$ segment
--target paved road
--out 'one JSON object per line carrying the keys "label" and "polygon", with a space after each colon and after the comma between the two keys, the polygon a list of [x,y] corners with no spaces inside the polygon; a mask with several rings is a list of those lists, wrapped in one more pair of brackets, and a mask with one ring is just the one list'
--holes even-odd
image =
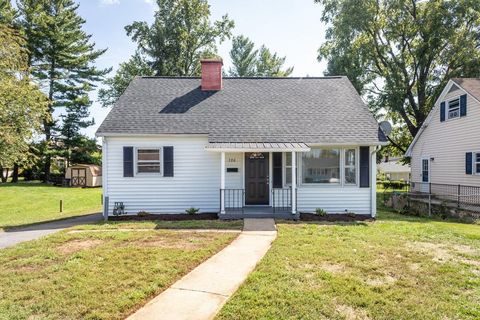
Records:
{"label": "paved road", "polygon": [[39,224],[32,225],[25,227],[10,229],[6,231],[0,231],[0,248],[4,248],[12,246],[22,242],[38,239],[39,238],[73,226],[97,222],[102,220],[102,215],[100,213],[95,214],[71,218]]}

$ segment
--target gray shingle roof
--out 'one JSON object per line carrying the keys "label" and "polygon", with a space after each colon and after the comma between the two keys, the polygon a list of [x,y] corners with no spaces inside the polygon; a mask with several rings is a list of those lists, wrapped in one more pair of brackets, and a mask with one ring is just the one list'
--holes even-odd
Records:
{"label": "gray shingle roof", "polygon": [[480,100],[480,78],[453,78],[452,81],[453,81],[459,85],[478,100]]}
{"label": "gray shingle roof", "polygon": [[137,77],[132,82],[110,112],[97,131],[97,135],[102,136],[125,134],[208,134],[209,142],[291,142],[314,143],[367,143],[372,144],[384,140],[377,123],[350,82],[346,77],[303,78],[223,78],[223,90],[215,92],[205,92],[200,90],[200,78],[158,77]]}

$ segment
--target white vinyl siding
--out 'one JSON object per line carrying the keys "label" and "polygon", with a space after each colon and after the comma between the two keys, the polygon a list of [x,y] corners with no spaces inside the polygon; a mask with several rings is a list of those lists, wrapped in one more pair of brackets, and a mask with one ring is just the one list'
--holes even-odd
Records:
{"label": "white vinyl siding", "polygon": [[[226,153],[225,158],[226,166],[225,164],[226,169],[230,168],[234,168],[238,169],[238,172],[225,172],[225,185],[227,189],[243,189],[243,185],[244,173],[243,169],[244,153],[241,153]],[[217,169],[220,170],[220,168]]]}
{"label": "white vinyl siding", "polygon": [[[459,118],[453,121],[440,122],[440,107],[436,106],[432,113],[432,118],[428,125],[420,136],[412,149],[411,172],[411,180],[415,182],[422,182],[421,169],[421,159],[425,157],[433,158],[430,162],[430,182],[435,183],[456,184],[480,186],[480,175],[467,175],[465,172],[465,154],[479,149],[480,143],[479,125],[480,121],[480,103],[471,96],[467,96],[467,116]],[[454,90],[447,94],[442,100],[447,101],[457,98],[466,93],[462,90]]]}
{"label": "white vinyl siding", "polygon": [[[220,164],[220,153],[207,152],[203,149],[208,142],[206,137],[190,136],[166,137],[108,137],[108,153],[106,157],[108,165],[107,176],[109,203],[109,213],[112,213],[114,202],[124,202],[127,214],[135,214],[142,210],[152,213],[184,213],[185,209],[192,207],[199,208],[201,212],[219,212]],[[136,148],[158,148],[158,146],[174,146],[174,177],[164,177],[158,174],[139,174],[129,178],[123,178],[123,146],[132,146]]]}

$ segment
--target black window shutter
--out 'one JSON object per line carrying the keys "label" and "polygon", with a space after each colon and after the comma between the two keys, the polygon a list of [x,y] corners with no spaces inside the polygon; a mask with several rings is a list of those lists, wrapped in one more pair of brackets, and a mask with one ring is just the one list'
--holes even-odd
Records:
{"label": "black window shutter", "polygon": [[472,152],[468,152],[467,154],[466,152],[466,163],[465,161],[466,168],[465,170],[466,174],[471,175],[473,174],[473,154]]}
{"label": "black window shutter", "polygon": [[370,154],[369,147],[367,146],[361,146],[360,149],[360,187],[365,188],[371,187],[370,186]]}
{"label": "black window shutter", "polygon": [[123,147],[123,176],[126,177],[133,177],[134,175],[133,147]]}
{"label": "black window shutter", "polygon": [[446,111],[445,109],[446,105],[445,107],[445,102],[441,102],[440,107],[440,121],[443,122],[445,121],[445,117]]}
{"label": "black window shutter", "polygon": [[273,188],[282,188],[282,153],[280,152],[274,152],[272,156],[273,168]]}
{"label": "black window shutter", "polygon": [[460,116],[462,117],[467,115],[467,95],[465,94],[460,97]]}
{"label": "black window shutter", "polygon": [[173,151],[174,153],[174,147],[172,146],[166,146],[164,147],[163,148],[163,176],[166,177],[173,177],[174,175],[174,156]]}

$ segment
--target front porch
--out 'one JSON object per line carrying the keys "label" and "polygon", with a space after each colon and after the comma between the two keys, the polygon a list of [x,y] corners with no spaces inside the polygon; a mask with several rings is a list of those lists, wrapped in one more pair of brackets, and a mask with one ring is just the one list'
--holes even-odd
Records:
{"label": "front porch", "polygon": [[208,151],[220,153],[220,188],[219,219],[232,219],[250,217],[261,217],[291,219],[298,219],[297,206],[297,153],[306,152],[311,149],[303,143],[211,143],[204,149]]}

